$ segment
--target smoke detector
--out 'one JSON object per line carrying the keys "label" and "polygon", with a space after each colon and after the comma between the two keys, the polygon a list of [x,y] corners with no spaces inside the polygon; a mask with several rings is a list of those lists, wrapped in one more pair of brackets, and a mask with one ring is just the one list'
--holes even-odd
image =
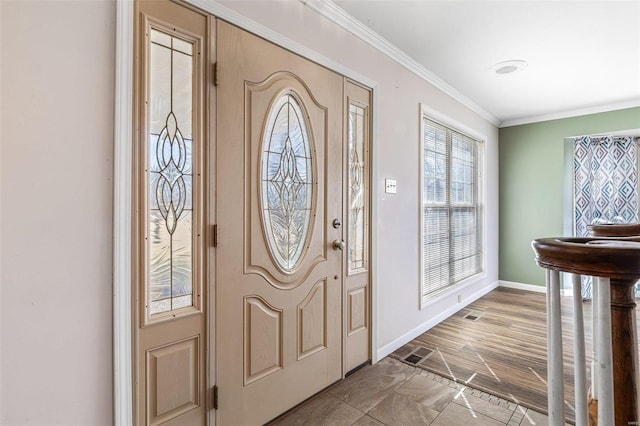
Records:
{"label": "smoke detector", "polygon": [[519,72],[527,68],[528,64],[525,60],[510,60],[506,61],[500,62],[494,65],[491,69],[498,75],[504,75]]}

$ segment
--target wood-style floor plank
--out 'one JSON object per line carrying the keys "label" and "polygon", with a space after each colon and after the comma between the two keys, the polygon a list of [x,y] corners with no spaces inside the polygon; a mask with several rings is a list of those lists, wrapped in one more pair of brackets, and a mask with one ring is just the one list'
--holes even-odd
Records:
{"label": "wood-style floor plank", "polygon": [[[434,350],[433,354],[417,366],[429,371],[547,414],[547,389],[546,384],[547,364],[546,313],[546,294],[506,288],[498,288],[468,306],[438,325],[397,350],[391,355],[398,359],[403,359],[419,346]],[[573,309],[570,297],[563,297],[562,305],[564,374],[567,417],[574,418],[573,361]],[[584,302],[586,359],[589,366],[591,359],[591,303]],[[476,322],[463,318],[472,311],[483,313]]]}

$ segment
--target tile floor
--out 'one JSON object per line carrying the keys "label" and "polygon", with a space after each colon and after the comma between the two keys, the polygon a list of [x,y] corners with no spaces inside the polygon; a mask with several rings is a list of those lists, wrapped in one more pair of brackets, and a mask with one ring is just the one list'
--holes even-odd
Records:
{"label": "tile floor", "polygon": [[508,401],[465,386],[390,358],[385,358],[375,365],[366,367],[334,385],[275,421],[270,425],[327,425],[336,426],[345,425],[364,426],[387,425],[482,426],[547,425],[547,416]]}

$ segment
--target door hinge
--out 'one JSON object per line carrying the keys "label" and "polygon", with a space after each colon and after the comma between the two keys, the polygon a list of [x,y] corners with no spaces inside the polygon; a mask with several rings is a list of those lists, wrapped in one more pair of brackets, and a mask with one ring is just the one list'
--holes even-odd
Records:
{"label": "door hinge", "polygon": [[212,64],[212,81],[214,86],[218,86],[219,83],[218,78],[218,66],[217,62]]}
{"label": "door hinge", "polygon": [[218,243],[218,226],[219,225],[216,224],[212,225],[212,245],[213,247],[217,247]]}
{"label": "door hinge", "polygon": [[217,385],[214,385],[213,388],[212,396],[213,402],[213,409],[218,409],[218,389]]}

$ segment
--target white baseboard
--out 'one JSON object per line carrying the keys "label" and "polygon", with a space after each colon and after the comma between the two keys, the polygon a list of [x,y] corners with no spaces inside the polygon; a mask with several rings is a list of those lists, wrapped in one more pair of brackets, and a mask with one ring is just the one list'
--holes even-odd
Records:
{"label": "white baseboard", "polygon": [[376,360],[380,360],[394,351],[435,326],[457,312],[499,286],[499,281],[497,281],[479,290],[475,293],[464,299],[464,301],[449,308],[437,316],[418,326],[384,346],[380,348],[376,351]]}
{"label": "white baseboard", "polygon": [[[533,285],[515,282],[499,280],[499,286],[502,287],[517,289],[535,292],[544,293],[546,294],[546,286]],[[561,296],[572,296],[573,294],[571,288],[561,288]]]}
{"label": "white baseboard", "polygon": [[499,286],[504,287],[522,290],[530,291],[535,292],[546,293],[546,286],[541,286],[537,285],[527,284],[516,282],[507,281],[499,280]]}

